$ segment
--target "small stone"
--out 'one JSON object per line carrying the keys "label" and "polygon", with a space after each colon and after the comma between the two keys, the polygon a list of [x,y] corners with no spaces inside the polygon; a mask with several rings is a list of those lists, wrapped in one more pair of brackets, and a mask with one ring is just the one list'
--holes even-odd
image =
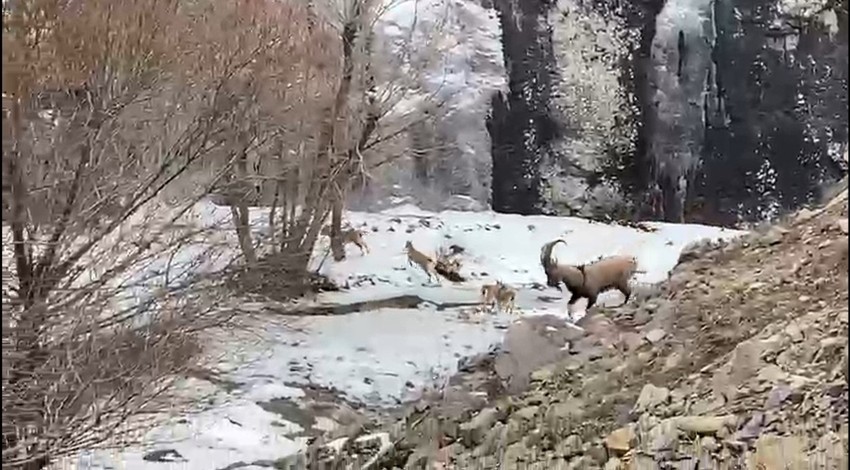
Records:
{"label": "small stone", "polygon": [[631,322],[636,326],[641,326],[648,323],[652,320],[652,316],[650,312],[643,310],[638,310],[635,314]]}
{"label": "small stone", "polygon": [[664,367],[664,371],[670,370],[678,366],[682,359],[682,352],[675,351],[669,355],[665,360]]}
{"label": "small stone", "polygon": [[791,340],[795,342],[799,342],[803,340],[803,335],[801,330],[795,322],[791,322],[785,327],[784,332]]}
{"label": "small stone", "polygon": [[[567,470],[589,470],[592,468],[590,458],[586,456],[574,456],[569,462],[567,466]],[[544,470],[548,470],[548,466],[547,468]]]}
{"label": "small stone", "polygon": [[697,434],[715,434],[723,428],[735,426],[736,418],[734,415],[727,415],[723,416],[692,416],[676,418],[676,424],[679,429],[686,432]]}
{"label": "small stone", "polygon": [[533,420],[540,406],[526,406],[514,412],[511,418],[517,418],[517,419],[530,421]]}
{"label": "small stone", "polygon": [[790,397],[793,391],[787,384],[782,383],[774,387],[769,393],[764,405],[764,408],[769,409],[775,408],[782,404],[787,399]]}
{"label": "small stone", "polygon": [[152,451],[144,455],[142,458],[144,461],[153,462],[186,462],[187,460],[177,451],[173,449],[164,449],[162,450],[158,450]]}
{"label": "small stone", "polygon": [[494,426],[488,431],[483,441],[473,452],[473,456],[480,457],[486,455],[492,455],[497,451],[506,426],[500,422],[496,422]]}
{"label": "small stone", "polygon": [[788,379],[789,375],[778,366],[773,364],[769,364],[761,369],[758,373],[758,380],[762,382],[775,383],[786,381]]}
{"label": "small stone", "polygon": [[495,408],[485,408],[480,411],[472,420],[460,426],[460,433],[461,437],[468,447],[474,447],[481,443],[494,424],[498,421],[499,411]]}
{"label": "small stone", "polygon": [[581,453],[582,449],[582,440],[577,434],[572,434],[556,445],[555,450],[556,455],[567,459]]}
{"label": "small stone", "polygon": [[848,218],[841,218],[843,219],[839,219],[836,223],[836,228],[841,231],[844,235],[846,235],[850,232],[847,231],[850,230],[850,226],[848,224]]}
{"label": "small stone", "polygon": [[561,403],[554,404],[548,407],[545,414],[544,421],[548,432],[558,436],[569,435],[574,427],[580,423],[584,414],[583,409],[583,405],[577,400],[572,399]]}
{"label": "small stone", "polygon": [[531,373],[531,382],[543,382],[551,380],[554,375],[553,371],[549,368],[541,368]]}
{"label": "small stone", "polygon": [[811,210],[806,208],[803,208],[798,211],[794,219],[795,223],[801,223],[806,221],[817,215],[817,212]]}
{"label": "small stone", "polygon": [[762,431],[764,424],[764,414],[757,411],[735,435],[735,439],[744,441],[751,440],[758,438]]}
{"label": "small stone", "polygon": [[597,443],[598,444],[591,444],[585,452],[585,455],[589,456],[596,465],[600,465],[605,462],[608,458],[608,452],[605,446]]}
{"label": "small stone", "polygon": [[622,335],[621,340],[626,347],[628,351],[632,351],[637,349],[644,344],[643,341],[643,337],[638,333],[631,332],[627,332]]}
{"label": "small stone", "polygon": [[646,340],[652,344],[655,344],[662,340],[666,335],[665,330],[658,328],[650,331],[645,335]]}
{"label": "small stone", "polygon": [[700,444],[701,448],[709,452],[714,452],[716,451],[721,447],[717,441],[714,437],[710,436],[703,436],[700,440]]}
{"label": "small stone", "polygon": [[623,454],[632,448],[637,438],[633,425],[628,425],[611,432],[605,439],[605,446],[611,451]]}
{"label": "small stone", "polygon": [[670,392],[667,388],[657,387],[651,384],[646,384],[641,391],[633,410],[634,412],[639,413],[646,411],[650,411],[657,406],[666,403],[670,396]]}
{"label": "small stone", "polygon": [[518,469],[527,467],[526,463],[528,459],[528,455],[529,451],[521,441],[510,445],[506,448],[502,460],[502,469]]}
{"label": "small stone", "polygon": [[676,450],[679,441],[678,436],[678,430],[674,419],[668,419],[663,421],[656,426],[650,429],[648,434],[650,446],[648,450],[655,454],[662,454]]}

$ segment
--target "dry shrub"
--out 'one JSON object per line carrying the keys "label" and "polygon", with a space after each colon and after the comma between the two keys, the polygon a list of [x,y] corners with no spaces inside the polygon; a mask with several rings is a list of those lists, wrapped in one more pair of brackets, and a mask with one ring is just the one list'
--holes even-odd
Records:
{"label": "dry shrub", "polygon": [[[321,53],[321,31],[310,28],[309,10],[297,3],[254,1],[185,3],[175,0],[34,0],[4,5],[3,64],[3,396],[2,459],[5,467],[42,468],[81,449],[118,443],[137,425],[147,425],[140,417],[162,413],[178,404],[178,384],[184,371],[199,362],[200,333],[229,319],[221,313],[218,285],[198,272],[221,268],[211,230],[202,219],[192,219],[194,203],[236,171],[244,154],[269,147],[271,139],[289,130],[286,91],[299,84],[303,101],[321,90],[324,70],[333,70],[333,52]],[[313,76],[298,75],[307,62]]]}

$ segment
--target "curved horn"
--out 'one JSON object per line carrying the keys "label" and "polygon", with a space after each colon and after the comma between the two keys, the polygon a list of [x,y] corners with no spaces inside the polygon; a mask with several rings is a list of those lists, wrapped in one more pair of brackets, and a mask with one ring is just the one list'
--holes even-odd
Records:
{"label": "curved horn", "polygon": [[542,246],[541,251],[540,259],[541,265],[546,272],[552,265],[557,263],[557,261],[552,259],[551,255],[554,245],[560,242],[566,244],[566,242],[562,239],[557,239],[547,243]]}

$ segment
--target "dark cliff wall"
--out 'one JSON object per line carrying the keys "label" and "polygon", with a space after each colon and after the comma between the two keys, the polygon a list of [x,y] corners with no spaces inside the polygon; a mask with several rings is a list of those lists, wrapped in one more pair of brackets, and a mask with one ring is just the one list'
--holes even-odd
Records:
{"label": "dark cliff wall", "polygon": [[498,12],[502,29],[504,60],[509,82],[507,95],[499,93],[493,97],[491,113],[487,120],[492,146],[492,208],[499,213],[539,214],[542,206],[541,165],[552,152],[552,143],[559,137],[558,125],[551,111],[552,84],[555,65],[550,31],[545,20],[552,5],[551,0],[493,0],[490,6]]}
{"label": "dark cliff wall", "polygon": [[829,155],[829,142],[847,142],[847,30],[846,15],[840,15],[840,32],[832,39],[823,27],[776,16],[771,2],[764,0],[718,0],[715,5],[717,40],[714,51],[718,100],[707,120],[706,139],[701,165],[694,176],[694,186],[687,196],[687,207],[690,218],[733,224],[737,219],[754,220],[781,214],[819,198],[823,183],[838,180],[846,171]]}
{"label": "dark cliff wall", "polygon": [[[622,86],[637,101],[639,112],[623,123],[637,129],[634,150],[630,155],[600,155],[602,172],[620,182],[624,203],[637,218],[729,224],[773,217],[818,198],[822,185],[846,175],[846,166],[832,157],[847,140],[847,10],[839,10],[830,35],[822,23],[779,16],[775,0],[665,0],[635,1],[594,0],[582,4],[599,12],[619,15],[627,28],[640,33],[634,52],[623,64]],[[540,213],[540,165],[550,155],[554,139],[565,139],[558,117],[551,112],[551,88],[558,78],[552,71],[568,64],[554,64],[546,15],[552,6],[539,0],[495,0],[494,6],[501,15],[505,60],[510,80],[510,94],[496,97],[488,126],[493,144],[493,209],[504,212]]]}

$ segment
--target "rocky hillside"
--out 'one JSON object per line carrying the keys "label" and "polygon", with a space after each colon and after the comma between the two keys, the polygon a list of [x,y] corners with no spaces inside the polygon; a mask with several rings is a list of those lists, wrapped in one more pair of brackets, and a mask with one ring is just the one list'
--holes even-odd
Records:
{"label": "rocky hillside", "polygon": [[337,468],[519,469],[732,468],[844,468],[848,462],[848,287],[847,190],[823,208],[799,212],[783,223],[720,246],[698,246],[686,252],[667,283],[654,292],[645,292],[627,306],[602,310],[583,319],[582,330],[557,328],[552,318],[534,317],[523,319],[509,331],[504,348],[463,367],[463,373],[375,433],[368,437],[365,427],[327,446],[316,441],[310,454],[276,464],[284,468],[319,468],[319,461]]}

